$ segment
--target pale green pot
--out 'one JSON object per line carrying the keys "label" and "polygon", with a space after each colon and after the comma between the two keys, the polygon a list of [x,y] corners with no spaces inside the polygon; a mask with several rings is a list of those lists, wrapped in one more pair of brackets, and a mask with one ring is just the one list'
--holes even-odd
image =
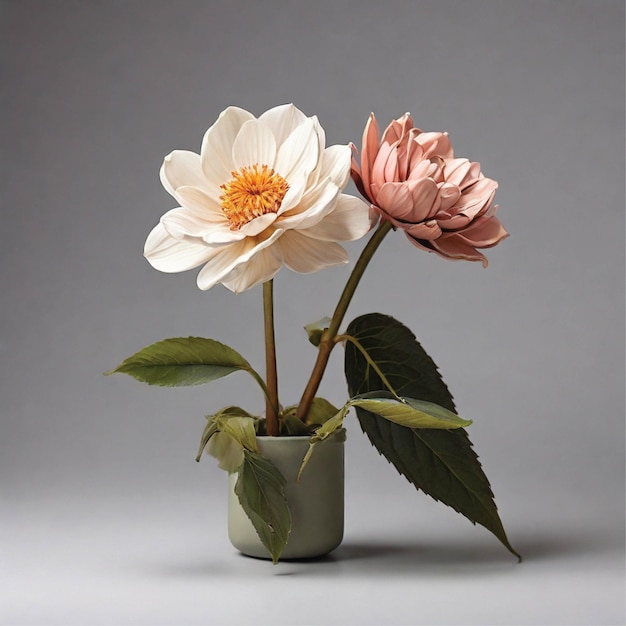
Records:
{"label": "pale green pot", "polygon": [[[273,462],[286,480],[285,492],[292,518],[292,527],[287,544],[280,559],[301,559],[319,557],[329,553],[340,545],[343,537],[344,523],[344,442],[337,437],[332,437],[316,445],[298,484],[296,479],[304,457],[309,447],[309,437],[257,437],[260,453]],[[237,473],[229,475],[228,533],[232,545],[245,555],[267,559],[271,558],[241,506],[234,490]]]}

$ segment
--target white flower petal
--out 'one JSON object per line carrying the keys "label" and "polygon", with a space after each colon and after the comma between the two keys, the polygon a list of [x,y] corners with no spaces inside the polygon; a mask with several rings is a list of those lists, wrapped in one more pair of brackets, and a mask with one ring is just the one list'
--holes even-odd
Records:
{"label": "white flower petal", "polygon": [[336,199],[340,194],[339,188],[330,181],[325,181],[325,184],[319,185],[316,189],[312,190],[305,195],[299,205],[289,212],[278,216],[277,224],[282,228],[287,229],[306,229],[315,225],[334,209]]}
{"label": "white flower petal", "polygon": [[307,120],[305,114],[292,104],[285,104],[270,109],[261,115],[258,119],[267,125],[271,130],[275,138],[277,146],[280,146],[293,131]]}
{"label": "white flower petal", "polygon": [[275,245],[259,251],[248,263],[239,265],[230,275],[226,277],[221,281],[223,285],[235,293],[240,293],[248,289],[273,278],[281,268],[283,260],[281,251],[279,247]]}
{"label": "white flower petal", "polygon": [[282,201],[279,209],[277,215],[280,215],[295,208],[300,202],[307,189],[308,177],[304,175],[301,175],[296,177],[292,177],[289,183],[289,188]]}
{"label": "white flower petal", "polygon": [[253,238],[246,240],[250,243],[250,247],[241,255],[241,262],[246,262],[252,259],[257,252],[270,246],[280,238],[285,232],[281,229],[276,229],[269,238],[262,241]]}
{"label": "white flower petal", "polygon": [[282,252],[284,264],[294,271],[301,273],[311,273],[327,267],[348,263],[348,254],[338,243],[322,241],[310,238],[297,231],[286,231],[278,243]]}
{"label": "white flower petal", "polygon": [[320,180],[328,178],[341,189],[347,185],[350,175],[352,153],[349,145],[332,145],[324,150],[319,175]]}
{"label": "white flower petal", "polygon": [[233,270],[239,263],[239,259],[241,255],[246,249],[248,242],[244,240],[240,242],[220,248],[218,253],[201,269],[197,277],[197,286],[202,290],[208,290],[219,282]]}
{"label": "white flower petal", "polygon": [[246,236],[252,237],[256,236],[262,232],[276,221],[277,217],[276,213],[268,213],[255,218],[240,228],[238,232]]}
{"label": "white flower petal", "polygon": [[371,228],[370,211],[369,206],[359,198],[342,193],[338,198],[334,210],[323,218],[319,223],[309,228],[305,232],[306,236],[325,241],[352,241],[360,238],[367,234]]}
{"label": "white flower petal", "polygon": [[232,146],[232,158],[236,171],[246,166],[251,166],[255,164],[263,165],[264,164],[273,167],[276,156],[276,142],[270,129],[263,122],[253,119],[245,122],[236,137]]}
{"label": "white flower petal", "polygon": [[186,236],[199,237],[206,243],[212,245],[230,243],[243,239],[248,233],[230,229],[230,224],[220,207],[216,206],[202,191],[192,187],[181,187],[178,192],[186,206],[171,210],[161,217],[161,222],[168,233],[177,240]]}
{"label": "white flower petal", "polygon": [[200,271],[197,278],[197,284],[200,289],[206,290],[212,287],[219,282],[228,277],[231,272],[238,266],[249,262],[254,263],[253,257],[260,251],[270,246],[283,234],[283,230],[278,230],[273,233],[271,237],[261,243],[252,238],[246,238],[238,242],[220,249],[219,253],[214,256]]}
{"label": "white flower petal", "polygon": [[202,237],[215,226],[212,223],[198,218],[191,213],[187,208],[182,207],[170,210],[162,216],[160,222],[170,236],[176,239],[181,239],[186,236],[197,237]]}
{"label": "white flower petal", "polygon": [[216,245],[227,244],[240,241],[246,238],[245,234],[238,230],[231,230],[230,225],[227,223],[214,224],[205,233],[202,237],[205,242],[212,245]]}
{"label": "white flower petal", "polygon": [[190,211],[197,219],[209,222],[229,223],[219,203],[205,190],[190,186],[184,186],[178,188],[176,193],[182,205]]}
{"label": "white flower petal", "polygon": [[181,150],[175,150],[165,157],[160,170],[160,180],[165,189],[173,196],[179,200],[176,194],[176,189],[182,186],[190,185],[201,188],[205,187],[207,182],[201,167],[200,155],[189,151]]}
{"label": "white flower petal", "polygon": [[278,149],[274,170],[289,182],[292,177],[307,176],[317,167],[320,156],[320,148],[314,120],[308,119],[291,133]]}
{"label": "white flower petal", "polygon": [[208,246],[200,240],[194,239],[176,239],[170,236],[160,222],[149,234],[144,247],[144,256],[155,269],[168,273],[182,272],[198,266],[210,260],[219,250]]}
{"label": "white flower petal", "polygon": [[232,159],[232,147],[236,137],[244,123],[249,120],[255,119],[251,113],[238,107],[229,107],[220,114],[217,121],[207,131],[204,136],[201,149],[201,165],[207,179],[217,187],[230,179],[235,168]]}

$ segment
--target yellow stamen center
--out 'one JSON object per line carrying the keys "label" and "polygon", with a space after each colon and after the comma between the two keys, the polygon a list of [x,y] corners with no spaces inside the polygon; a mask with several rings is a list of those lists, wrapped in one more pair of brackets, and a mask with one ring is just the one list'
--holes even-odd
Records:
{"label": "yellow stamen center", "polygon": [[219,186],[224,192],[220,197],[221,208],[229,221],[231,230],[237,230],[255,218],[268,213],[277,213],[289,186],[285,179],[268,166],[256,164],[255,165],[242,167],[238,172],[230,172],[233,177],[228,183]]}

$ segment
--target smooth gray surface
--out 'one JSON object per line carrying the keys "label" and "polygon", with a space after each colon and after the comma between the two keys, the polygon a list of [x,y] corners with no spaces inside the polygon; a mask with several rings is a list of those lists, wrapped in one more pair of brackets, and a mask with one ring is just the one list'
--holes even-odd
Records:
{"label": "smooth gray surface", "polygon": [[[624,6],[617,1],[389,1],[297,2],[25,1],[0,3],[1,141],[0,316],[0,622],[4,624],[306,624],[624,624]],[[195,288],[195,273],[167,276],[152,269],[140,256],[145,238],[162,213],[175,205],[157,181],[161,158],[173,149],[199,149],[202,133],[230,103],[260,113],[271,106],[290,101],[321,120],[329,143],[358,142],[368,114],[373,110],[383,124],[409,110],[422,129],[449,131],[457,153],[481,162],[485,174],[499,181],[500,215],[512,237],[488,253],[491,267],[449,262],[416,250],[400,236],[390,237],[372,262],[348,316],[380,310],[409,324],[439,365],[463,415],[474,420],[470,434],[489,477],[511,541],[526,558],[519,566],[489,533],[415,491],[369,447],[354,420],[348,426],[346,540],[330,560],[272,565],[236,556],[226,539],[226,479],[211,460],[193,463],[205,414],[233,402],[261,411],[263,401],[243,374],[192,391],[151,389],[124,377],[104,378],[102,373],[142,346],[165,337],[197,334],[222,339],[262,367],[260,288],[235,296],[220,286],[204,294]],[[296,402],[315,357],[301,326],[331,313],[349,267],[302,277],[283,270],[275,281],[282,401]],[[331,401],[343,403],[345,391],[338,351],[321,390]],[[349,247],[354,259],[363,245]]]}

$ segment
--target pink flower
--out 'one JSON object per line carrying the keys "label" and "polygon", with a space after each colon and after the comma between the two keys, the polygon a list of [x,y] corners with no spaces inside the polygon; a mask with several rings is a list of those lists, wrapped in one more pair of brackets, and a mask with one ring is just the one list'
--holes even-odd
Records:
{"label": "pink flower", "polygon": [[497,207],[493,202],[498,183],[481,174],[479,163],[455,157],[447,133],[422,131],[414,127],[412,119],[408,113],[388,125],[379,141],[379,129],[375,116],[371,114],[364,131],[360,166],[353,158],[352,176],[359,190],[381,217],[404,231],[409,240],[417,247],[450,259],[480,261],[487,267],[487,258],[477,250],[492,247],[509,235],[495,215]]}

